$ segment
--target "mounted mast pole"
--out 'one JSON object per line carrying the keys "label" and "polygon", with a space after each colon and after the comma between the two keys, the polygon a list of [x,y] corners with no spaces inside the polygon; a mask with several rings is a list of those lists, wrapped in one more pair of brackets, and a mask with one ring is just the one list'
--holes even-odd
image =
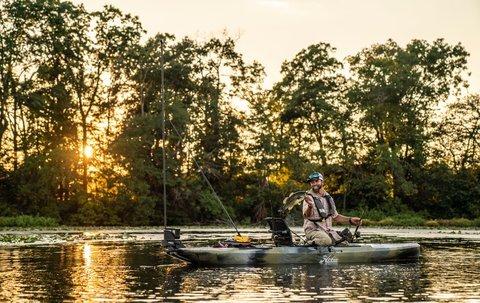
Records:
{"label": "mounted mast pole", "polygon": [[165,140],[166,140],[165,125],[166,116],[165,111],[165,101],[164,90],[165,92],[164,83],[164,45],[165,41],[163,37],[160,42],[161,46],[161,99],[162,111],[161,109],[162,123],[161,125],[162,129],[162,157],[163,177],[162,175],[163,181],[163,207],[164,229],[168,228],[167,227],[167,223],[166,202],[166,154],[165,145],[166,147]]}

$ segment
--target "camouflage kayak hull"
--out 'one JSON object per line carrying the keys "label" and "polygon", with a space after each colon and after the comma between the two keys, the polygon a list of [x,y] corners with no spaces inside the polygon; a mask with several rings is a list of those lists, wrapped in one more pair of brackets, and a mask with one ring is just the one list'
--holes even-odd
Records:
{"label": "camouflage kayak hull", "polygon": [[289,264],[362,263],[382,262],[408,260],[419,258],[420,252],[420,245],[416,243],[394,243],[392,244],[354,244],[347,246],[321,247],[286,246],[274,247],[262,246],[243,248],[224,248],[202,247],[178,248],[168,251],[170,255],[193,264],[214,266],[233,265],[251,265],[274,264]]}

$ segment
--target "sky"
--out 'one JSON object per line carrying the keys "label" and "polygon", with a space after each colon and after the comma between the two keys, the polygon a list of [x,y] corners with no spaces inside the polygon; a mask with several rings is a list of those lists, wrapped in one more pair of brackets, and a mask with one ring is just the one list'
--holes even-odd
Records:
{"label": "sky", "polygon": [[98,10],[108,3],[127,13],[137,15],[150,36],[160,32],[172,33],[178,37],[189,36],[193,38],[202,39],[220,35],[226,30],[231,36],[238,37],[237,50],[244,55],[247,60],[257,60],[265,66],[267,88],[280,78],[280,68],[283,60],[289,60],[302,49],[312,44],[320,42],[327,42],[337,48],[336,56],[341,59],[375,43],[382,43],[391,38],[403,46],[413,39],[423,39],[430,41],[441,37],[451,44],[462,43],[469,53],[470,87],[466,93],[480,93],[480,0],[347,0],[180,0],[74,0],[73,3],[83,3],[88,10]]}

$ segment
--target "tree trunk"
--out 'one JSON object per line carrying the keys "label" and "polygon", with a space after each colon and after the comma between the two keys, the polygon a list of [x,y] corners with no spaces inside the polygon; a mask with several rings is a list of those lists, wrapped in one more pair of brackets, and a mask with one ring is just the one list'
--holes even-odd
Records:
{"label": "tree trunk", "polygon": [[[348,184],[349,174],[350,174],[349,167],[349,162],[348,153],[347,138],[347,134],[345,130],[344,125],[341,125],[341,133],[342,153],[342,161],[345,177],[348,179],[344,182]],[[343,196],[343,212],[347,211],[346,210],[346,202],[348,186],[346,184],[345,186],[345,190]]]}
{"label": "tree trunk", "polygon": [[3,142],[3,137],[8,127],[8,122],[5,115],[5,110],[3,106],[2,107],[0,111],[0,150],[3,150],[2,144]]}
{"label": "tree trunk", "polygon": [[13,91],[13,140],[13,146],[14,166],[14,170],[15,172],[18,168],[18,140],[17,121],[17,106],[18,106],[16,93],[17,92]]}
{"label": "tree trunk", "polygon": [[85,151],[87,144],[87,125],[86,118],[84,115],[82,118],[82,126],[81,124],[82,130],[82,167],[83,171],[82,178],[83,182],[82,182],[84,193],[87,194],[88,192],[88,174],[87,176],[88,168],[88,159],[86,155],[85,156]]}

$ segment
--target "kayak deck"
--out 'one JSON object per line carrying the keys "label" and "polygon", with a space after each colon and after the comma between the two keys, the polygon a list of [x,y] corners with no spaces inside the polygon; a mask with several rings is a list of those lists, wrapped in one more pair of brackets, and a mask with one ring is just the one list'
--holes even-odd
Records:
{"label": "kayak deck", "polygon": [[420,254],[420,245],[416,243],[360,244],[355,243],[347,246],[314,247],[310,246],[260,246],[239,248],[235,247],[220,248],[214,247],[192,247],[186,248],[184,247],[167,250],[169,254],[175,257],[188,262],[199,265],[251,265],[274,264],[309,264],[364,263],[407,260],[418,258]]}

